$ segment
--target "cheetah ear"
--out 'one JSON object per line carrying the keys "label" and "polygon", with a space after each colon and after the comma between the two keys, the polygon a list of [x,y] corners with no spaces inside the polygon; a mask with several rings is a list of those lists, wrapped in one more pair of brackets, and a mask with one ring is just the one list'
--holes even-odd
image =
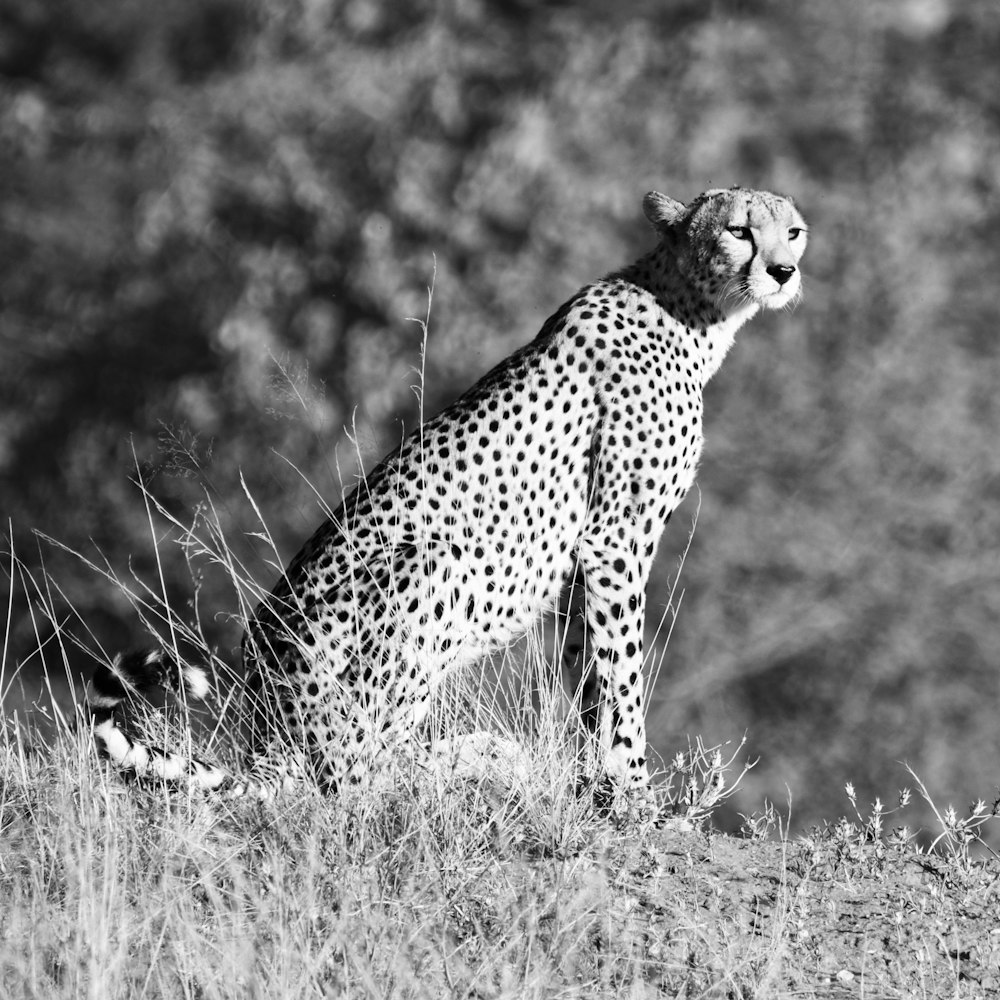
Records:
{"label": "cheetah ear", "polygon": [[685,205],[656,191],[649,191],[643,199],[643,210],[646,217],[656,230],[662,233],[674,225],[682,216],[686,210]]}

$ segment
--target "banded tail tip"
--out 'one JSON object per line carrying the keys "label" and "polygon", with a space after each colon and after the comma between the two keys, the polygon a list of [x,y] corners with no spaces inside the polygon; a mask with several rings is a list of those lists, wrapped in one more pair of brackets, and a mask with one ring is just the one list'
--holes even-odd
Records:
{"label": "banded tail tip", "polygon": [[92,680],[92,689],[99,698],[121,700],[131,691],[146,695],[159,688],[179,693],[183,689],[187,695],[202,701],[211,691],[207,672],[203,668],[181,664],[165,650],[153,649],[116,654],[110,668],[102,665],[95,670]]}
{"label": "banded tail tip", "polygon": [[204,700],[210,692],[210,685],[206,671],[200,667],[186,666],[182,671],[185,683],[188,691],[191,696],[199,700]]}

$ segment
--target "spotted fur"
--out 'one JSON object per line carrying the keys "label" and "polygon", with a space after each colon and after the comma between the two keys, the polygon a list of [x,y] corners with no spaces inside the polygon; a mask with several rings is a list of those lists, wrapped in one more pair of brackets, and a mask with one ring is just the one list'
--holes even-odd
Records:
{"label": "spotted fur", "polygon": [[563,664],[580,676],[584,658],[597,682],[591,717],[602,738],[607,775],[621,788],[647,784],[642,671],[646,583],[662,530],[693,482],[702,447],[702,390],[725,356],[738,329],[761,309],[787,306],[801,294],[798,263],[806,243],[805,224],[791,200],[768,192],[736,188],[706,192],[686,206],[653,191],[646,196],[643,210],[659,236],[657,246],[640,260],[579,291],[548,320],[534,340],[510,356],[382,461],[307,542],[252,618],[242,647],[248,672],[256,680],[266,742],[277,728],[324,788],[364,775],[373,754],[408,736],[425,716],[441,678],[520,636],[561,600],[572,624]]}

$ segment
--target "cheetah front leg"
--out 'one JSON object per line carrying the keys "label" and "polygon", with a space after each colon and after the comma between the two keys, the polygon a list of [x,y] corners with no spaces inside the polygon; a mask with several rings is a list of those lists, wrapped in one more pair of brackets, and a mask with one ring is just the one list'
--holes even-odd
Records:
{"label": "cheetah front leg", "polygon": [[577,545],[577,554],[585,585],[583,616],[586,624],[588,654],[599,685],[598,729],[605,754],[605,773],[617,789],[644,788],[649,781],[646,763],[646,740],[642,688],[642,639],[644,615],[646,571],[635,551],[626,546],[612,546],[609,538],[596,540],[585,537]]}

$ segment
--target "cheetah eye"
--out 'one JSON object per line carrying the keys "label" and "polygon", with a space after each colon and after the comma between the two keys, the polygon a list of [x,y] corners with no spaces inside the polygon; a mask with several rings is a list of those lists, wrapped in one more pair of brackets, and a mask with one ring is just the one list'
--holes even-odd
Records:
{"label": "cheetah eye", "polygon": [[799,238],[802,234],[803,230],[798,227],[793,227],[788,230],[788,237],[791,242]]}
{"label": "cheetah eye", "polygon": [[728,232],[736,238],[740,240],[751,240],[751,231],[749,227],[739,226],[728,227]]}

